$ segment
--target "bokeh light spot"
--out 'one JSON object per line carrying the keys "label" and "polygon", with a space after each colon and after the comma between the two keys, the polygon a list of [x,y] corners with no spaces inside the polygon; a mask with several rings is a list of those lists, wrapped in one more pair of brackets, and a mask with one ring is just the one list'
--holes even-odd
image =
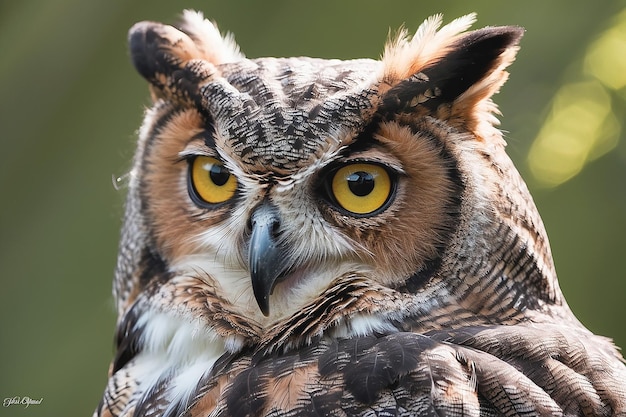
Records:
{"label": "bokeh light spot", "polygon": [[598,81],[592,81],[566,84],[559,89],[553,101],[551,111],[543,126],[531,147],[528,157],[528,161],[532,174],[542,185],[550,187],[559,185],[579,173],[586,163],[608,152],[617,145],[620,131],[620,125],[613,113],[610,96]]}

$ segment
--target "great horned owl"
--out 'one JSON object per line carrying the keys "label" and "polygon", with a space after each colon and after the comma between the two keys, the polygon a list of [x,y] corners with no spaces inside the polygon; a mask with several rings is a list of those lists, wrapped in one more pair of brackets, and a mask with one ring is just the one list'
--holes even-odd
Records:
{"label": "great horned owl", "polygon": [[513,61],[523,30],[517,27],[492,27],[466,32],[475,17],[464,16],[441,28],[441,16],[427,19],[412,38],[404,31],[388,42],[380,60],[361,59],[345,61],[304,58],[244,58],[235,43],[197,12],[186,11],[178,29],[155,22],[140,22],[129,31],[130,53],[136,69],[149,83],[154,106],[146,112],[130,177],[114,290],[118,309],[117,350],[97,416],[410,416],[617,415],[626,413],[626,367],[611,342],[586,330],[571,313],[559,288],[544,227],[526,187],[507,155],[491,98],[508,77],[505,68]]}

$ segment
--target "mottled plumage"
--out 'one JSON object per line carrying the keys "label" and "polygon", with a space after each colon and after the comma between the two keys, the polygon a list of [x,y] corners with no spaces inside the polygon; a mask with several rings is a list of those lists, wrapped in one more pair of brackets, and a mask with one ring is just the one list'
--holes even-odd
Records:
{"label": "mottled plumage", "polygon": [[506,153],[491,98],[506,80],[505,68],[513,61],[523,30],[516,27],[490,27],[466,33],[474,18],[466,15],[441,28],[441,17],[428,18],[412,38],[404,31],[388,43],[380,60],[327,60],[307,58],[245,58],[231,38],[222,36],[201,14],[187,11],[178,29],[155,22],[137,23],[129,33],[130,53],[136,69],[149,83],[154,105],[146,112],[130,177],[114,290],[118,310],[117,351],[97,416],[499,416],[626,415],[626,368],[613,343],[585,329],[570,311],[560,291],[544,227],[526,187]]}

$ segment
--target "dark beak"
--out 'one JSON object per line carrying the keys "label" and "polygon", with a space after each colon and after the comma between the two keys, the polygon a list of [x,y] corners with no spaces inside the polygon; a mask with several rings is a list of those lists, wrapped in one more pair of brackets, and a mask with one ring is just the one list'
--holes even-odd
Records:
{"label": "dark beak", "polygon": [[288,269],[285,252],[278,242],[280,231],[280,217],[277,209],[268,202],[262,202],[254,211],[251,217],[251,236],[249,246],[248,258],[253,290],[258,306],[265,316],[269,316],[269,298],[277,282],[286,275]]}

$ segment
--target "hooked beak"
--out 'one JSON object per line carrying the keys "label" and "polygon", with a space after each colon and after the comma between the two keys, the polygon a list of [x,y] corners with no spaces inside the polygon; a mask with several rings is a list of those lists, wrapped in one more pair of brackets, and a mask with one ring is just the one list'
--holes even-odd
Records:
{"label": "hooked beak", "polygon": [[254,295],[260,309],[265,316],[269,316],[269,297],[272,293],[275,286],[286,274],[288,269],[285,252],[278,242],[278,236],[280,232],[280,217],[277,209],[268,202],[262,202],[254,211],[251,217],[251,236],[249,246],[248,259]]}

